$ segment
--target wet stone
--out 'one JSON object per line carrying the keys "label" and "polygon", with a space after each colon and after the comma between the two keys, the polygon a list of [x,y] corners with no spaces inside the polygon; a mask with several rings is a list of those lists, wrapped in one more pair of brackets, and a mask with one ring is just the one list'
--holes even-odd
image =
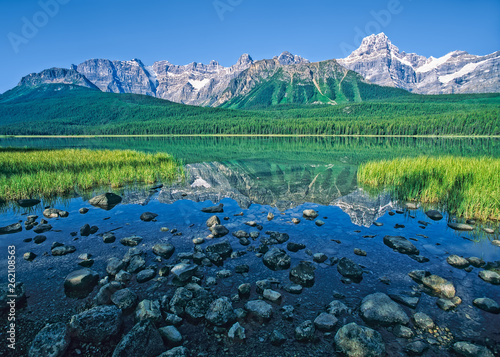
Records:
{"label": "wet stone", "polygon": [[473,301],[474,306],[475,306],[480,309],[494,314],[499,314],[500,312],[500,308],[499,304],[495,301],[489,298],[478,298]]}
{"label": "wet stone", "polygon": [[420,263],[424,263],[429,262],[429,258],[425,257],[421,255],[417,255],[411,254],[413,255],[408,255],[410,258]]}
{"label": "wet stone", "polygon": [[281,302],[282,296],[279,292],[269,289],[265,289],[263,292],[263,298],[267,300],[278,304]]}
{"label": "wet stone", "polygon": [[33,238],[33,242],[36,244],[40,244],[44,242],[45,240],[46,242],[47,237],[44,235],[38,235]]}
{"label": "wet stone", "polygon": [[327,309],[328,313],[338,317],[344,314],[350,314],[351,311],[345,304],[338,300],[334,300],[328,305]]}
{"label": "wet stone", "polygon": [[201,211],[207,213],[220,213],[224,212],[223,207],[224,206],[221,202],[220,204],[216,206],[206,207],[202,208]]}
{"label": "wet stone", "polygon": [[238,230],[238,231],[232,233],[233,236],[239,239],[242,238],[248,238],[250,237],[249,233],[246,232],[242,230]]}
{"label": "wet stone", "polygon": [[301,261],[297,266],[292,269],[289,274],[290,279],[293,283],[298,284],[304,287],[310,287],[314,285],[315,279],[314,266],[309,262],[305,261]]}
{"label": "wet stone", "polygon": [[245,308],[250,314],[258,319],[263,321],[267,321],[271,319],[273,312],[272,306],[269,304],[261,300],[252,300],[250,301],[249,301],[245,304]]}
{"label": "wet stone", "polygon": [[294,294],[301,294],[303,290],[303,289],[302,285],[296,284],[289,284],[291,285],[286,285],[282,288],[289,293]]}
{"label": "wet stone", "polygon": [[287,244],[287,249],[292,252],[298,252],[298,251],[306,248],[306,246],[304,244],[300,243],[295,243],[291,242]]}
{"label": "wet stone", "polygon": [[158,329],[158,330],[160,334],[166,343],[167,345],[176,346],[182,343],[182,336],[180,332],[173,326],[168,326]]}
{"label": "wet stone", "polygon": [[245,329],[239,324],[239,322],[234,323],[228,332],[228,337],[233,340],[244,340],[246,337],[245,333]]}
{"label": "wet stone", "polygon": [[414,335],[413,331],[409,328],[405,326],[401,325],[396,325],[392,331],[395,336],[399,338],[403,338],[408,339],[412,338]]}
{"label": "wet stone", "polygon": [[478,275],[481,279],[485,281],[495,285],[499,285],[500,283],[500,274],[490,270],[481,270]]}
{"label": "wet stone", "polygon": [[59,246],[52,249],[51,252],[53,256],[60,256],[70,254],[76,251],[76,247],[67,245],[61,245],[63,246]]}
{"label": "wet stone", "polygon": [[333,330],[338,321],[338,320],[334,315],[327,313],[323,312],[315,318],[314,323],[315,327],[319,330],[324,331],[329,331]]}
{"label": "wet stone", "polygon": [[305,321],[295,328],[295,339],[298,341],[303,342],[312,341],[314,338],[315,329],[313,321],[309,320]]}
{"label": "wet stone", "polygon": [[443,217],[441,213],[439,211],[435,210],[428,210],[428,211],[424,213],[431,219],[437,221],[442,219]]}
{"label": "wet stone", "polygon": [[317,226],[322,226],[326,223],[324,221],[320,220],[316,220],[315,223]]}
{"label": "wet stone", "polygon": [[132,237],[128,237],[120,239],[120,243],[126,246],[134,247],[141,243],[143,239],[142,237],[138,236],[130,236]]}
{"label": "wet stone", "polygon": [[375,293],[367,296],[363,299],[360,309],[361,315],[364,320],[369,323],[378,324],[385,326],[400,324],[406,325],[410,320],[402,308],[398,304],[393,301],[384,293]]}
{"label": "wet stone", "polygon": [[140,302],[137,306],[135,313],[136,320],[139,321],[152,320],[150,321],[156,322],[160,320],[162,316],[161,314],[159,301],[155,300],[151,300],[145,299]]}
{"label": "wet stone", "polygon": [[250,296],[251,289],[251,285],[247,283],[245,283],[238,286],[238,293],[240,297],[246,297]]}
{"label": "wet stone", "polygon": [[140,255],[136,255],[131,258],[126,270],[130,273],[135,274],[142,270],[146,267],[146,262],[144,258]]}
{"label": "wet stone", "polygon": [[[48,224],[40,224],[35,228],[34,227],[33,231],[38,234],[46,232],[51,230],[52,228],[52,226]],[[1,227],[0,230],[0,234],[2,234],[1,231]]]}
{"label": "wet stone", "polygon": [[355,323],[352,323],[345,325],[337,331],[334,339],[336,348],[347,356],[366,357],[381,357],[385,355],[385,345],[380,333],[368,327],[360,326]]}
{"label": "wet stone", "polygon": [[65,292],[68,297],[79,298],[83,298],[87,296],[94,288],[97,284],[99,279],[98,273],[88,268],[84,268],[73,272],[67,275],[64,282],[64,286]]}
{"label": "wet stone", "polygon": [[235,267],[235,272],[241,274],[248,273],[249,271],[249,266],[245,264],[243,265],[239,265]]}
{"label": "wet stone", "polygon": [[82,341],[96,343],[107,340],[119,332],[122,322],[122,311],[115,306],[98,306],[71,317],[69,325],[73,335]]}
{"label": "wet stone", "polygon": [[428,349],[428,345],[421,341],[413,341],[415,342],[411,342],[406,345],[405,350],[409,355],[413,355],[417,356],[421,355]]}
{"label": "wet stone", "polygon": [[23,259],[24,259],[28,261],[32,261],[38,256],[34,253],[32,252],[28,252],[23,255]]}
{"label": "wet stone", "polygon": [[140,219],[143,221],[148,222],[153,220],[159,215],[151,212],[145,212],[141,214]]}
{"label": "wet stone", "polygon": [[491,357],[495,356],[484,346],[474,344],[467,342],[460,341],[453,344],[452,348],[454,352],[460,356],[467,357]]}
{"label": "wet stone", "polygon": [[99,195],[94,197],[89,200],[89,204],[106,210],[110,210],[122,201],[121,197],[113,193],[104,193],[106,194]]}
{"label": "wet stone", "polygon": [[355,248],[354,250],[354,254],[360,256],[367,256],[367,252],[358,248]]}
{"label": "wet stone", "polygon": [[322,263],[326,261],[329,258],[323,253],[317,253],[313,255],[313,260],[318,263]]}
{"label": "wet stone", "polygon": [[275,329],[275,330],[272,331],[269,337],[269,339],[270,343],[274,346],[280,346],[284,343],[286,342],[286,337],[279,331]]}
{"label": "wet stone", "polygon": [[393,300],[397,302],[407,306],[413,309],[415,309],[420,299],[420,293],[415,292],[411,291],[389,290],[388,292],[388,296]]}
{"label": "wet stone", "polygon": [[229,242],[230,241],[221,241],[223,242],[216,243],[206,247],[205,250],[207,252],[207,256],[213,263],[217,265],[212,259],[209,253],[216,254],[222,259],[229,258],[233,250]]}
{"label": "wet stone", "polygon": [[425,330],[432,329],[435,325],[433,321],[427,314],[420,312],[418,312],[413,315],[412,319],[415,325],[421,329]]}
{"label": "wet stone", "polygon": [[319,216],[317,215],[319,215],[317,211],[311,209],[307,209],[303,211],[303,217],[309,220],[313,220]]}
{"label": "wet stone", "polygon": [[80,235],[83,236],[89,236],[90,234],[90,230],[91,228],[89,224],[86,224],[80,228]]}
{"label": "wet stone", "polygon": [[65,353],[70,343],[71,339],[67,325],[64,323],[60,322],[58,323],[48,324],[37,333],[31,345],[28,356],[31,357],[43,356],[52,357],[62,357]]}
{"label": "wet stone", "polygon": [[170,273],[174,275],[179,281],[184,282],[188,280],[195,274],[198,269],[197,265],[182,263],[176,265],[171,269]]}
{"label": "wet stone", "polygon": [[137,274],[136,279],[138,283],[143,283],[148,281],[152,279],[156,276],[156,271],[153,269],[146,269],[141,271]]}
{"label": "wet stone", "polygon": [[291,259],[284,250],[277,248],[273,248],[264,255],[263,260],[264,265],[273,271],[284,270],[289,268],[291,263]]}
{"label": "wet stone", "polygon": [[173,254],[175,252],[175,248],[172,244],[168,243],[158,243],[154,245],[152,249],[154,254],[160,256],[165,259],[169,259]]}
{"label": "wet stone", "polygon": [[214,325],[218,326],[222,326],[235,320],[236,318],[231,301],[226,297],[221,298],[217,299],[211,303],[205,316],[206,320]]}
{"label": "wet stone", "polygon": [[399,253],[411,255],[410,254],[418,255],[419,251],[410,241],[403,237],[399,236],[385,236],[383,240],[384,244],[388,246],[393,249],[397,250]]}
{"label": "wet stone", "polygon": [[136,324],[126,335],[124,335],[114,350],[112,357],[134,357],[138,356],[147,357],[154,357],[160,355],[165,349],[161,336],[155,326],[151,321],[141,321]]}
{"label": "wet stone", "polygon": [[134,308],[136,306],[137,302],[137,296],[134,292],[127,288],[125,288],[117,291],[111,295],[110,299],[112,303],[116,305],[119,308],[123,310],[130,310]]}
{"label": "wet stone", "polygon": [[441,298],[437,300],[436,305],[437,303],[438,307],[445,311],[448,311],[453,309],[460,305],[462,301],[458,296],[453,297],[455,298],[449,299]]}
{"label": "wet stone", "polygon": [[455,230],[462,231],[471,231],[475,228],[474,227],[468,224],[460,223],[448,223],[448,227],[449,227]]}
{"label": "wet stone", "polygon": [[447,260],[448,264],[456,268],[463,269],[469,266],[470,262],[466,259],[456,255],[451,255],[449,256],[448,256],[446,260]]}
{"label": "wet stone", "polygon": [[344,257],[342,258],[341,258],[337,265],[337,269],[339,273],[343,276],[347,278],[353,279],[355,281],[360,280],[362,279],[363,271],[361,267],[357,264],[348,258]]}
{"label": "wet stone", "polygon": [[455,295],[455,288],[453,284],[445,279],[436,275],[423,276],[422,283],[425,287],[429,288],[431,292],[435,295],[447,299],[452,299]]}
{"label": "wet stone", "polygon": [[108,244],[110,243],[114,243],[116,239],[115,235],[112,233],[106,233],[102,235],[103,242]]}

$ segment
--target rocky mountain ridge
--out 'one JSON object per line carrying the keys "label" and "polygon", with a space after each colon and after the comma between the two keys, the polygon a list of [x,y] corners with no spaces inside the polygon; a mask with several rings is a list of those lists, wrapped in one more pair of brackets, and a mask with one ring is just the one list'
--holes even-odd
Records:
{"label": "rocky mountain ridge", "polygon": [[475,56],[463,51],[453,51],[439,58],[430,57],[428,58],[412,53],[401,52],[389,39],[384,33],[365,37],[360,47],[347,57],[337,61],[343,66],[360,74],[369,81],[375,84],[405,89],[413,93],[426,94],[479,93],[500,92],[500,51],[484,56]]}

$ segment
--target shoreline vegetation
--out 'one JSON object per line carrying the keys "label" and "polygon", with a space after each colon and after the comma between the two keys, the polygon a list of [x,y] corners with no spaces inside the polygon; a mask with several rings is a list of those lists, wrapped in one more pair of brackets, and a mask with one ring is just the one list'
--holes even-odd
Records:
{"label": "shoreline vegetation", "polygon": [[6,201],[30,198],[46,198],[79,190],[84,191],[100,186],[107,185],[117,188],[130,183],[141,183],[150,184],[182,178],[184,174],[180,163],[170,155],[165,153],[148,154],[130,150],[105,150],[71,149],[49,150],[0,148],[0,201]]}
{"label": "shoreline vegetation", "polygon": [[500,220],[500,159],[494,158],[469,158],[449,156],[437,157],[400,158],[391,160],[373,161],[360,165],[358,172],[358,183],[370,189],[380,189],[387,188],[399,199],[407,201],[418,201],[426,203],[437,203],[446,205],[448,211],[461,217],[485,220]]}
{"label": "shoreline vegetation", "polygon": [[120,135],[115,135],[0,135],[0,139],[5,138],[123,138],[174,137],[350,137],[391,138],[441,138],[445,139],[450,138],[500,138],[500,135],[448,135],[377,135],[339,134],[143,134]]}

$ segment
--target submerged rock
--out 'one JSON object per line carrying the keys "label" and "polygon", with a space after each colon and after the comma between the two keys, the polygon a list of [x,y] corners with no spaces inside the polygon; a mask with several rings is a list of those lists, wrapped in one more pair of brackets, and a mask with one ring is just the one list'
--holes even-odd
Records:
{"label": "submerged rock", "polygon": [[312,341],[314,338],[315,329],[314,324],[311,320],[307,320],[305,321],[295,328],[295,339],[298,341],[303,342]]}
{"label": "submerged rock", "polygon": [[165,259],[169,259],[173,254],[175,252],[175,248],[172,244],[168,243],[158,243],[154,245],[152,249],[154,254],[160,256]]}
{"label": "submerged rock", "polygon": [[345,277],[352,279],[356,281],[360,281],[362,278],[363,271],[361,267],[357,264],[348,258],[344,257],[338,262],[337,267],[337,269],[340,274]]}
{"label": "submerged rock", "polygon": [[224,206],[221,202],[220,204],[216,206],[206,207],[202,208],[201,211],[207,213],[220,213],[224,212],[223,207]]}
{"label": "submerged rock", "polygon": [[380,333],[367,327],[360,326],[353,322],[344,326],[338,330],[334,338],[336,347],[347,356],[352,357],[381,357],[385,355],[385,345]]}
{"label": "submerged rock", "polygon": [[289,255],[284,250],[277,248],[273,248],[264,255],[263,259],[263,263],[270,269],[274,271],[285,270],[289,268],[291,264],[291,259]]}
{"label": "submerged rock", "polygon": [[436,275],[430,275],[422,278],[422,284],[426,287],[430,289],[432,293],[438,296],[443,298],[450,299],[455,296],[455,288],[453,284],[445,279]]}
{"label": "submerged rock", "polygon": [[475,228],[474,227],[468,224],[460,223],[455,223],[451,222],[453,223],[448,223],[448,227],[449,227],[455,230],[464,231],[471,231]]}
{"label": "submerged rock", "polygon": [[291,270],[289,276],[291,281],[302,286],[306,287],[310,287],[314,285],[315,279],[314,267],[312,263],[306,261],[302,261],[295,267]]}
{"label": "submerged rock", "polygon": [[195,274],[198,269],[198,266],[193,264],[180,263],[176,265],[171,269],[170,273],[174,275],[179,281],[184,282],[188,280]]}
{"label": "submerged rock", "polygon": [[[21,223],[15,223],[4,227],[0,227],[0,235],[12,234],[15,233],[20,232],[22,231],[22,227]],[[35,227],[35,229],[34,231],[38,233]]]}
{"label": "submerged rock", "polygon": [[222,326],[234,321],[236,318],[232,305],[231,301],[226,297],[221,298],[217,299],[211,303],[205,316],[206,320],[214,325],[218,326]]}
{"label": "submerged rock", "polygon": [[319,216],[318,212],[312,209],[307,209],[303,211],[303,217],[309,220],[313,220]]}
{"label": "submerged rock", "polygon": [[406,325],[409,321],[409,318],[400,306],[389,298],[390,297],[383,293],[376,293],[366,296],[363,300],[360,309],[361,315],[364,320],[369,323],[379,324],[385,326],[400,324]]}
{"label": "submerged rock", "polygon": [[478,275],[481,279],[485,281],[495,285],[499,285],[500,283],[500,274],[497,273],[497,272],[489,270],[481,270]]}
{"label": "submerged rock", "polygon": [[441,220],[443,217],[441,213],[439,211],[435,210],[428,210],[428,211],[424,213],[431,219],[435,221]]}
{"label": "submerged rock", "polygon": [[405,238],[401,236],[385,236],[383,239],[384,244],[388,246],[393,249],[394,249],[403,254],[414,255],[419,255],[419,251],[410,241]]}
{"label": "submerged rock", "polygon": [[58,323],[48,324],[38,332],[33,341],[28,354],[29,357],[60,357],[64,355],[71,341],[69,330],[66,324],[60,322]]}
{"label": "submerged rock", "polygon": [[141,214],[140,219],[143,221],[148,222],[153,220],[159,215],[151,212],[145,212]]}
{"label": "submerged rock", "polygon": [[68,217],[69,213],[66,211],[61,210],[53,208],[48,208],[43,211],[43,216],[47,218]]}
{"label": "submerged rock", "polygon": [[225,226],[221,225],[215,225],[209,228],[215,238],[219,238],[224,236],[228,234],[229,232],[229,231]]}
{"label": "submerged rock", "polygon": [[485,347],[467,342],[460,341],[462,342],[457,342],[453,344],[452,349],[456,353],[460,356],[467,357],[491,357],[495,356]]}
{"label": "submerged rock", "polygon": [[500,307],[498,303],[493,300],[489,298],[478,298],[473,301],[474,306],[475,306],[482,310],[495,314],[499,314],[500,312]]}
{"label": "submerged rock", "polygon": [[[48,224],[40,224],[34,228],[33,231],[38,234],[40,234],[51,230],[52,228],[52,226]],[[0,230],[0,234],[2,234],[1,232],[1,228]]]}
{"label": "submerged rock", "polygon": [[319,330],[324,331],[329,331],[333,330],[338,321],[338,320],[334,315],[327,313],[323,312],[315,318],[314,323],[315,327]]}
{"label": "submerged rock", "polygon": [[28,208],[36,205],[40,203],[41,201],[37,199],[21,199],[17,201],[17,203],[18,205],[24,208]]}
{"label": "submerged rock", "polygon": [[468,260],[457,255],[451,255],[446,258],[448,265],[449,264],[454,267],[461,269],[467,268],[470,264],[470,263]]}
{"label": "submerged rock", "polygon": [[245,308],[248,312],[259,320],[263,321],[267,321],[270,320],[273,314],[273,310],[271,305],[261,300],[250,300],[252,301],[248,301],[245,305]]}
{"label": "submerged rock", "polygon": [[142,237],[133,235],[135,236],[132,236],[120,239],[120,243],[123,245],[127,246],[134,247],[141,243],[143,239]]}

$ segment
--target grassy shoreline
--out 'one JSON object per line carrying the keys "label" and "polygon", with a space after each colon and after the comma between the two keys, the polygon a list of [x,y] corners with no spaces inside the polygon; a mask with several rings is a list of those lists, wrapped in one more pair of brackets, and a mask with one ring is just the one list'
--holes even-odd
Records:
{"label": "grassy shoreline", "polygon": [[79,190],[87,190],[98,186],[107,185],[114,187],[120,187],[127,183],[141,183],[152,184],[159,181],[172,180],[183,175],[180,165],[173,157],[165,153],[149,154],[128,150],[99,150],[77,149],[47,150],[27,149],[0,149],[0,201],[5,201],[29,198],[45,198],[57,195],[67,194]]}
{"label": "grassy shoreline", "polygon": [[465,218],[500,220],[500,159],[490,158],[469,158],[447,156],[438,158],[423,157],[376,161],[371,162],[361,165],[358,171],[358,182],[370,188],[380,188],[387,187],[395,194],[398,199],[405,200],[445,204],[450,212]]}
{"label": "grassy shoreline", "polygon": [[157,137],[367,137],[396,138],[466,138],[500,138],[500,135],[389,135],[337,134],[167,134],[127,135],[122,135],[0,135],[0,139],[3,138],[112,138]]}

